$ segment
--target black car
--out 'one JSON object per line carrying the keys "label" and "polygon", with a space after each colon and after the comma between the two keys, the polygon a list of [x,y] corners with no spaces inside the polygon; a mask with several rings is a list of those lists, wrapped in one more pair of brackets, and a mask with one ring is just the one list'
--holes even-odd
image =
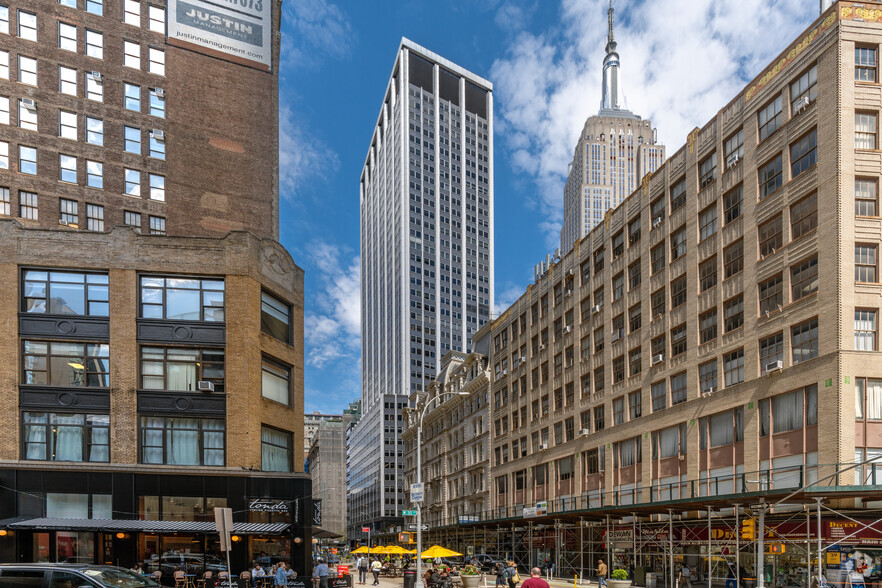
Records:
{"label": "black car", "polygon": [[482,572],[495,572],[498,563],[505,565],[505,562],[498,560],[487,554],[478,554],[471,556],[469,563],[476,565]]}
{"label": "black car", "polygon": [[0,564],[0,588],[157,588],[161,586],[151,577],[142,575],[123,568],[113,566],[82,564],[34,563],[21,563],[19,564]]}

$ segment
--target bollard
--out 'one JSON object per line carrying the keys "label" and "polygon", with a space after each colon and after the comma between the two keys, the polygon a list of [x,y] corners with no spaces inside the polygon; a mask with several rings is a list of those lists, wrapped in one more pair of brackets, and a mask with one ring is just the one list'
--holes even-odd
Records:
{"label": "bollard", "polygon": [[574,583],[573,588],[577,588],[578,575],[576,573],[574,576]]}

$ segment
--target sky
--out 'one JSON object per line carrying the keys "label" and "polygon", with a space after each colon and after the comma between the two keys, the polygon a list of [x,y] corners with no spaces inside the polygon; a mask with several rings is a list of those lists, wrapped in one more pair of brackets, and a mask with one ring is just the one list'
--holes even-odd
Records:
{"label": "sky", "polygon": [[[284,0],[280,76],[280,240],[305,272],[305,410],[337,414],[360,395],[359,178],[401,38],[406,37],[494,83],[495,311],[502,312],[518,298],[533,279],[533,266],[559,245],[565,175],[585,119],[598,112],[609,0]],[[627,108],[652,122],[669,155],[678,151],[693,128],[703,126],[819,16],[818,0],[740,0],[734,3],[704,0],[615,0],[615,35]]]}

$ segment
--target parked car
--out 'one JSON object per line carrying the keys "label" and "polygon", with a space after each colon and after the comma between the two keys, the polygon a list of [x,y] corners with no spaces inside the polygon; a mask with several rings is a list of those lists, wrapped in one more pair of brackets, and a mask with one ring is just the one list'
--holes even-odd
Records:
{"label": "parked car", "polygon": [[45,563],[22,563],[20,564],[0,564],[0,588],[160,588],[159,584],[151,578],[120,567],[100,565]]}
{"label": "parked car", "polygon": [[473,563],[484,572],[488,572],[495,571],[497,563],[505,563],[487,554],[476,554],[471,557],[471,563]]}

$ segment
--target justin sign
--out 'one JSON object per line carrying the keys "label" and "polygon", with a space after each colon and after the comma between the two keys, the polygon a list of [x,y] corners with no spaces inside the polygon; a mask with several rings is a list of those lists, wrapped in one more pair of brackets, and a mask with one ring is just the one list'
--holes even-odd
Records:
{"label": "justin sign", "polygon": [[248,62],[268,71],[272,64],[272,0],[168,0],[168,38],[170,42],[192,46],[210,55],[232,56],[236,62]]}

